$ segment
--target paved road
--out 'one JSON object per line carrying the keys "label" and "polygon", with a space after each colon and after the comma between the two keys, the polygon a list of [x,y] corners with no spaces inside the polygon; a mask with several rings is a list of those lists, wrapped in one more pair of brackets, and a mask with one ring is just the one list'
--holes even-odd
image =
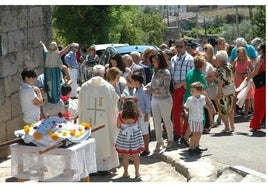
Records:
{"label": "paved road", "polygon": [[222,125],[211,130],[210,134],[204,135],[202,137],[201,144],[210,149],[202,156],[207,156],[212,159],[225,164],[235,166],[233,165],[243,166],[262,173],[266,174],[266,129],[263,129],[260,131],[252,133],[249,128],[249,119],[252,117],[245,118],[242,116],[236,116],[235,120],[235,124],[236,130],[233,134],[224,134],[219,132],[225,127]]}

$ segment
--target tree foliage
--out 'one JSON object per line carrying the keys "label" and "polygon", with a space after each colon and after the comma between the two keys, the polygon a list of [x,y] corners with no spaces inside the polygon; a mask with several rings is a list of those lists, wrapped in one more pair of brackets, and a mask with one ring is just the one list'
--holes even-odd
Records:
{"label": "tree foliage", "polygon": [[53,6],[52,9],[53,26],[54,32],[54,37],[59,41],[66,44],[74,41],[77,42],[83,46],[88,46],[92,44],[111,43],[145,44],[152,44],[157,45],[163,43],[162,34],[165,27],[160,14],[154,13],[149,13],[147,14],[139,11],[137,6],[84,6]]}
{"label": "tree foliage", "polygon": [[255,13],[253,17],[254,31],[255,36],[259,37],[265,40],[266,38],[266,10],[265,6],[256,6],[257,11]]}

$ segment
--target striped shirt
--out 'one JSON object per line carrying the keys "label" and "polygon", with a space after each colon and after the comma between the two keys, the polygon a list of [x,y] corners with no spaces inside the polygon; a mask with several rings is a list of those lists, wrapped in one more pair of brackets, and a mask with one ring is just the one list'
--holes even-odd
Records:
{"label": "striped shirt", "polygon": [[174,83],[178,83],[185,80],[186,79],[186,75],[188,71],[194,67],[193,57],[188,53],[186,52],[180,57],[177,55],[173,56],[171,59],[171,69],[170,67],[171,78],[173,82]]}

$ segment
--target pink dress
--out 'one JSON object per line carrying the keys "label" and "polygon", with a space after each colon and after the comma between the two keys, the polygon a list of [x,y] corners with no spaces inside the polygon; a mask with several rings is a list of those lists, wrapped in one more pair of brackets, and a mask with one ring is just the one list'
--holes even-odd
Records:
{"label": "pink dress", "polygon": [[[250,66],[251,61],[250,60],[246,60],[246,61],[241,63],[240,61],[236,60],[235,63],[235,68],[234,66],[235,74],[234,78],[235,80],[235,85],[237,89],[243,81],[245,77],[246,77],[248,73],[247,72],[247,68],[251,67]],[[246,100],[247,99],[249,99],[254,97],[255,88],[252,86],[248,92]],[[238,93],[237,91],[236,96]]]}

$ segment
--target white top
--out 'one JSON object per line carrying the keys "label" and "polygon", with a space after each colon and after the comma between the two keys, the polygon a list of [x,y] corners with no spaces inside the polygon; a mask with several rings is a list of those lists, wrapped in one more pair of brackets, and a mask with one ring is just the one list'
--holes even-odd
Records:
{"label": "white top", "polygon": [[188,98],[184,105],[185,107],[189,109],[189,120],[194,121],[203,121],[203,117],[204,107],[206,103],[204,95],[200,95],[200,97],[199,98],[191,96],[189,97]]}
{"label": "white top", "polygon": [[40,107],[34,104],[33,100],[37,97],[37,95],[34,91],[32,87],[28,84],[23,82],[20,88],[20,92],[19,93],[21,105],[22,110],[23,114],[24,114],[23,119],[26,123],[30,123],[38,121],[40,117]]}
{"label": "white top", "polygon": [[212,64],[208,62],[206,62],[206,67],[204,71],[203,72],[206,76],[212,72],[213,72],[214,68]]}

